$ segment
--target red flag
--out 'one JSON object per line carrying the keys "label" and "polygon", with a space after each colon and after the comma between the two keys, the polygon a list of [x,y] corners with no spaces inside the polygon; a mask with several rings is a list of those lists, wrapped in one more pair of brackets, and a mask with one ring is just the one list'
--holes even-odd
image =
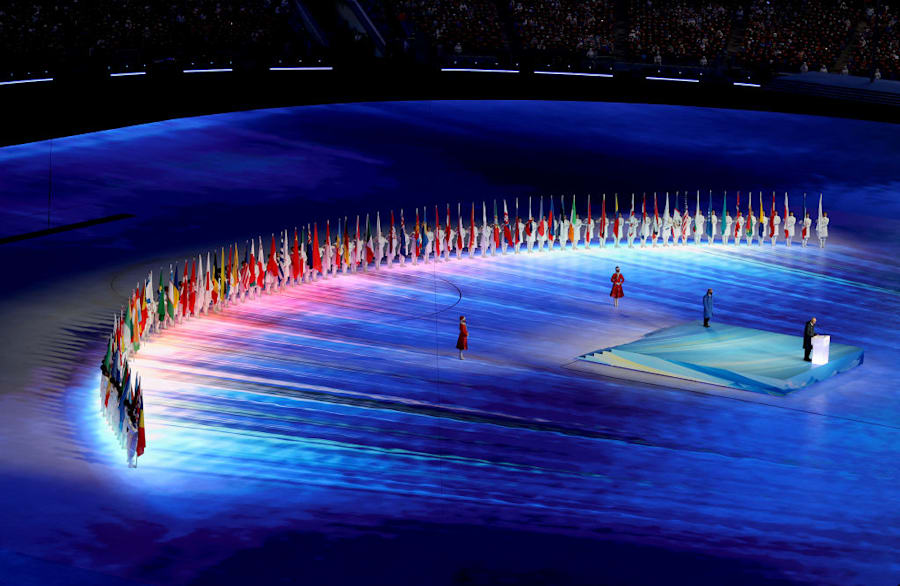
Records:
{"label": "red flag", "polygon": [[446,212],[445,238],[445,245],[449,253],[449,249],[452,248],[451,235],[450,210],[449,202],[447,205]]}
{"label": "red flag", "polygon": [[434,246],[435,248],[434,253],[435,259],[440,256],[441,251],[441,240],[440,235],[441,229],[439,219],[439,213],[437,205],[435,205],[435,217],[434,240]]}
{"label": "red flag", "polygon": [[295,280],[302,275],[302,266],[300,262],[298,236],[296,226],[295,228],[295,232],[291,258],[292,276]]}
{"label": "red flag", "polygon": [[771,239],[774,235],[775,229],[774,225],[775,205],[775,193],[773,190],[772,199],[772,206],[771,210],[772,210],[769,220],[769,236]]}
{"label": "red flag", "polygon": [[317,229],[317,222],[314,226],[313,247],[313,269],[322,274],[322,261],[319,247],[319,243]]}
{"label": "red flag", "polygon": [[606,218],[605,205],[605,192],[602,199],[601,220],[601,241],[605,237],[607,222]]}
{"label": "red flag", "polygon": [[192,260],[191,267],[190,289],[188,306],[192,312],[195,306],[196,298],[196,290],[197,286],[196,281],[196,262]]}
{"label": "red flag", "polygon": [[393,210],[391,210],[390,213],[391,220],[389,236],[389,245],[388,249],[390,255],[394,250],[394,244],[395,224]]}

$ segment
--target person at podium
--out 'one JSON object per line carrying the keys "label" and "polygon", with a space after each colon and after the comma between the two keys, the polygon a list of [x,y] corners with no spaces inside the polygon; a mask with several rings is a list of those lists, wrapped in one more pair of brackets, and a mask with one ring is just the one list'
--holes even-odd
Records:
{"label": "person at podium", "polygon": [[816,318],[812,317],[805,325],[803,341],[804,355],[804,361],[811,362],[810,354],[812,350],[812,339],[816,334],[815,330]]}

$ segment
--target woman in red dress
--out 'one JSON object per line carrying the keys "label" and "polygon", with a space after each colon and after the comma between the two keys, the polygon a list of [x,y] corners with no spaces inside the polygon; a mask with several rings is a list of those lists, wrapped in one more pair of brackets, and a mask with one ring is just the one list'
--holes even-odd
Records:
{"label": "woman in red dress", "polygon": [[460,360],[464,360],[463,351],[468,349],[468,333],[465,316],[460,316],[459,327],[459,333],[456,345],[456,347],[459,351],[459,356]]}
{"label": "woman in red dress", "polygon": [[612,288],[610,295],[614,300],[614,307],[618,307],[619,298],[623,297],[624,295],[622,284],[625,280],[618,266],[617,266],[614,273],[611,278]]}

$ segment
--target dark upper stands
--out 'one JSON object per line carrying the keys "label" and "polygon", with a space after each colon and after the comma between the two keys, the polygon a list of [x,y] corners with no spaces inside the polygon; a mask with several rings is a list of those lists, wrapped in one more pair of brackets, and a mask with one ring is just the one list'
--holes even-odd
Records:
{"label": "dark upper stands", "polygon": [[[415,51],[443,61],[458,56],[488,55],[516,60],[518,54],[552,55],[555,63],[581,64],[585,59],[607,56],[647,63],[729,66],[798,72],[804,63],[810,69],[836,71],[846,65],[852,73],[868,75],[877,68],[884,78],[900,77],[900,0],[747,0],[746,4],[713,0],[358,0],[389,46],[388,57]],[[8,0],[0,6],[0,76],[27,69],[57,68],[88,60],[114,67],[173,57],[180,60],[215,65],[248,55],[262,61],[322,54],[333,49],[348,36],[330,34],[329,27],[341,26],[339,12],[331,0],[254,0],[246,4],[221,0],[176,0],[166,3],[126,0]],[[309,24],[325,12],[334,12],[333,20]],[[314,38],[333,45],[330,49],[313,42]]]}

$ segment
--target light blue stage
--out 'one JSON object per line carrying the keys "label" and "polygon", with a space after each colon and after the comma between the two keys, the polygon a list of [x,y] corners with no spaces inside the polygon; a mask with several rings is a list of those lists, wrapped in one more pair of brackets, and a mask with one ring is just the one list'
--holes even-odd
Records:
{"label": "light blue stage", "polygon": [[626,371],[634,371],[751,391],[783,395],[821,381],[856,367],[863,363],[864,354],[862,348],[841,344],[831,344],[828,364],[815,366],[802,360],[802,337],[782,334],[724,324],[712,324],[705,329],[700,321],[656,330],[636,341],[579,356],[579,360],[623,369],[621,378],[630,378]]}

